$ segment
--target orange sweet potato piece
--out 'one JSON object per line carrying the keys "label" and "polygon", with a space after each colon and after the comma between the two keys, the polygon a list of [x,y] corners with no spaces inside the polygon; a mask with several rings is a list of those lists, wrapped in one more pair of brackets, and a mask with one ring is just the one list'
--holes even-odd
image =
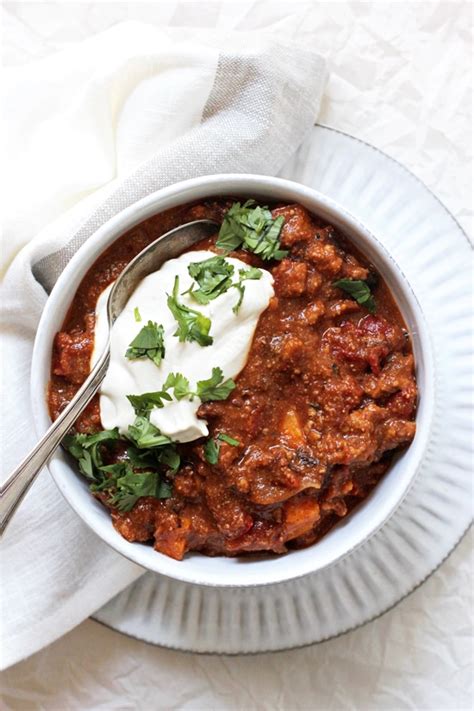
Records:
{"label": "orange sweet potato piece", "polygon": [[305,442],[305,437],[296,412],[291,408],[285,415],[282,422],[282,432],[290,445],[295,448],[304,444]]}
{"label": "orange sweet potato piece", "polygon": [[283,530],[283,536],[284,540],[289,540],[303,535],[312,529],[320,517],[320,508],[317,502],[313,499],[308,498],[299,500],[291,499],[285,503],[283,510],[284,515]]}

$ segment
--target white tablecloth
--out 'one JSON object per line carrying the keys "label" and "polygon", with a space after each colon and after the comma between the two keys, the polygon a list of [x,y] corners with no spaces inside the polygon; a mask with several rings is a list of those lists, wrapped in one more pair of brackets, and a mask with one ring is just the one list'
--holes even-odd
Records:
{"label": "white tablecloth", "polygon": [[[467,709],[472,706],[472,535],[468,535],[429,581],[382,618],[354,632],[312,648],[257,657],[216,658],[166,651],[122,636],[88,620],[59,641],[1,675],[4,709],[47,709],[53,711],[99,709],[317,709],[425,709],[429,711]],[[161,24],[195,27],[262,27],[295,12],[302,43],[308,43],[329,58],[331,75],[320,121],[370,141],[408,166],[439,196],[468,232],[472,231],[470,157],[469,54],[470,3],[433,2],[389,3],[332,2],[328,3],[288,2],[166,2],[6,3],[2,9],[4,29],[3,61],[8,65],[31,61],[128,18]]]}

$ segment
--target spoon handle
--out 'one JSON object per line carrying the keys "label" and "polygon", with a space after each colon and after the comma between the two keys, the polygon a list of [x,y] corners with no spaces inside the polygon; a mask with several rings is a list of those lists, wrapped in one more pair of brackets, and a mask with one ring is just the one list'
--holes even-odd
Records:
{"label": "spoon handle", "polygon": [[98,389],[106,373],[110,356],[109,348],[107,347],[86,380],[73,398],[38,443],[11,475],[0,489],[0,536],[4,532],[16,509],[22,500],[30,486],[50,457],[57,448],[76,420],[88,404]]}

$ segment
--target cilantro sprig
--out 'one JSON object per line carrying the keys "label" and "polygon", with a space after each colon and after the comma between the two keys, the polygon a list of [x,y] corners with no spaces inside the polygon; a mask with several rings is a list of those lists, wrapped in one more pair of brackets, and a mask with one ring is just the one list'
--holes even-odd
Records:
{"label": "cilantro sprig", "polygon": [[260,280],[262,276],[262,272],[259,268],[251,267],[247,269],[239,269],[239,281],[232,285],[238,290],[239,294],[239,298],[232,310],[237,315],[242,304],[245,292],[245,286],[242,282],[249,279],[252,280]]}
{"label": "cilantro sprig", "polygon": [[130,344],[125,354],[126,358],[131,360],[144,358],[148,358],[154,362],[158,367],[165,355],[164,336],[164,331],[163,326],[149,320],[147,324],[141,329],[136,337]]}
{"label": "cilantro sprig", "polygon": [[[210,378],[196,382],[196,391],[191,391],[188,379],[179,373],[170,373],[161,391],[127,396],[136,412],[135,420],[128,428],[125,438],[129,443],[126,458],[112,464],[104,464],[104,455],[113,455],[115,446],[121,439],[117,428],[91,434],[77,433],[66,437],[63,443],[70,453],[77,459],[80,471],[89,481],[90,489],[95,493],[106,492],[108,504],[121,511],[130,511],[141,496],[151,496],[161,499],[171,496],[171,486],[162,476],[163,470],[171,475],[179,470],[181,459],[175,443],[150,422],[150,414],[153,408],[164,406],[163,400],[172,400],[168,390],[172,389],[176,399],[199,397],[202,402],[226,399],[235,387],[233,379],[224,380],[222,369],[214,367]],[[219,433],[216,439],[209,439],[205,446],[205,455],[209,463],[217,463],[221,440],[233,446],[238,446],[239,442],[225,433]]]}
{"label": "cilantro sprig", "polygon": [[225,442],[230,445],[235,447],[240,445],[240,442],[234,438],[231,437],[225,433],[220,432],[217,437],[221,441]]}
{"label": "cilantro sprig", "polygon": [[138,395],[127,395],[127,398],[131,404],[135,411],[136,415],[146,415],[154,408],[163,408],[164,406],[163,400],[171,401],[172,397],[164,389],[160,391],[149,392]]}
{"label": "cilantro sprig", "polygon": [[197,381],[196,395],[204,402],[219,400],[225,400],[236,386],[234,381],[230,378],[224,381],[224,378],[222,369],[218,367],[214,367],[210,378],[206,380]]}
{"label": "cilantro sprig", "polygon": [[147,419],[150,413],[155,407],[164,408],[163,400],[171,401],[172,397],[168,391],[172,390],[175,399],[179,401],[185,398],[192,400],[197,396],[203,402],[215,400],[225,400],[236,386],[232,378],[224,379],[222,368],[214,367],[209,378],[197,382],[195,391],[191,388],[189,380],[182,373],[169,373],[161,390],[137,395],[128,395],[127,397],[134,409],[137,416]]}
{"label": "cilantro sprig", "polygon": [[158,465],[163,465],[172,473],[176,473],[180,466],[181,459],[174,443],[150,449],[139,449],[131,444],[127,449],[127,456],[133,466],[139,468],[155,467]]}
{"label": "cilantro sprig", "polygon": [[247,200],[243,205],[239,202],[234,203],[226,213],[220,229],[216,246],[224,250],[228,253],[241,247],[258,255],[264,260],[282,260],[289,252],[280,248],[280,234],[284,221],[284,217],[280,216],[274,219],[268,207],[257,206],[254,200]]}
{"label": "cilantro sprig", "polygon": [[220,451],[220,441],[223,441],[230,445],[235,447],[240,445],[239,441],[231,437],[225,433],[219,433],[216,438],[209,438],[205,443],[203,448],[204,452],[204,457],[209,464],[214,465],[218,463]]}
{"label": "cilantro sprig", "polygon": [[341,289],[347,293],[360,305],[366,308],[371,313],[375,313],[376,309],[375,299],[367,282],[360,280],[354,280],[343,278],[332,283],[332,285]]}
{"label": "cilantro sprig", "polygon": [[172,492],[171,487],[168,483],[162,480],[158,472],[153,470],[136,472],[129,462],[120,462],[102,467],[101,471],[108,475],[98,484],[91,487],[94,492],[105,491],[109,492],[108,503],[123,512],[130,511],[141,497],[151,496],[160,499],[170,498]]}
{"label": "cilantro sprig", "polygon": [[198,285],[198,289],[193,285],[183,294],[190,294],[195,300],[201,304],[207,304],[231,288],[236,288],[239,293],[239,298],[232,311],[237,314],[243,301],[245,290],[244,281],[249,279],[254,280],[259,280],[262,275],[262,270],[254,267],[250,267],[246,269],[240,269],[238,281],[232,283],[232,277],[234,273],[234,266],[228,262],[221,256],[217,256],[198,262],[193,262],[188,267],[188,271],[190,275]]}
{"label": "cilantro sprig", "polygon": [[140,449],[151,449],[153,448],[171,444],[172,440],[167,436],[162,434],[158,428],[151,423],[146,415],[137,415],[133,424],[128,426],[128,437],[134,445]]}
{"label": "cilantro sprig", "polygon": [[62,442],[73,457],[78,460],[79,469],[89,481],[90,488],[94,493],[107,492],[107,503],[121,511],[129,511],[141,496],[153,496],[157,498],[168,498],[171,494],[171,487],[162,477],[163,471],[171,475],[179,469],[180,457],[173,442],[149,422],[146,416],[137,416],[133,424],[128,427],[127,439],[132,443],[127,450],[127,459],[111,464],[104,464],[104,456],[113,454],[113,447],[121,439],[117,429],[105,430],[92,434],[77,433],[66,437]]}
{"label": "cilantro sprig", "polygon": [[96,472],[103,464],[101,452],[101,445],[106,443],[115,442],[120,439],[118,428],[110,430],[103,430],[97,433],[93,434],[78,433],[74,435],[68,435],[64,438],[63,443],[68,450],[78,461],[79,471],[90,480],[95,480]]}
{"label": "cilantro sprig", "polygon": [[193,284],[187,292],[200,304],[207,304],[211,301],[227,291],[232,286],[232,276],[234,272],[234,266],[228,262],[221,256],[216,256],[199,262],[193,262],[188,267],[189,274],[197,284],[199,288],[195,289]]}
{"label": "cilantro sprig", "polygon": [[179,401],[186,397],[192,400],[195,394],[190,388],[189,380],[182,374],[178,372],[174,373],[170,372],[163,386],[164,391],[172,389],[175,399]]}
{"label": "cilantro sprig", "polygon": [[199,311],[190,308],[180,302],[178,297],[179,287],[179,277],[176,275],[172,294],[167,297],[167,304],[177,323],[178,327],[173,335],[177,336],[180,342],[196,342],[203,347],[211,345],[214,339],[209,334],[211,326],[211,320]]}

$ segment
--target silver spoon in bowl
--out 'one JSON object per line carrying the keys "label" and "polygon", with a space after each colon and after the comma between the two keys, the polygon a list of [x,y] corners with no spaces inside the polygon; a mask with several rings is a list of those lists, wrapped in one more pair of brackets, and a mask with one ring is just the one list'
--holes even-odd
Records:
{"label": "silver spoon in bowl", "polygon": [[[87,378],[73,398],[34,448],[14,471],[0,489],[0,536],[4,532],[15,511],[32,483],[90,401],[99,388],[108,368],[110,356],[110,338],[104,350]],[[194,244],[214,234],[219,226],[217,222],[203,219],[184,224],[164,234],[141,251],[127,266],[116,280],[108,297],[107,310],[109,330],[125,306],[129,298],[142,279],[149,274],[158,270],[165,261],[178,256]]]}

